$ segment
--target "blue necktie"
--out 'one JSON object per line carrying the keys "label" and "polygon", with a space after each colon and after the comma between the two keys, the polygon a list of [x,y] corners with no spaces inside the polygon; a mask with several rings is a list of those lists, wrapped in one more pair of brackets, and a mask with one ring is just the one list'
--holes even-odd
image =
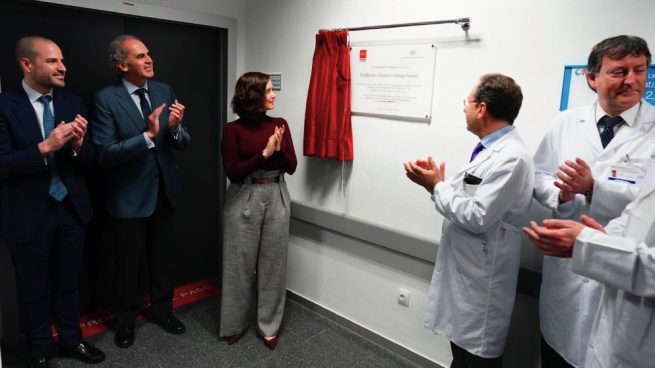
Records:
{"label": "blue necktie", "polygon": [[146,92],[147,94],[147,90],[143,88],[138,88],[134,93],[138,95],[140,101],[140,105],[142,113],[144,120],[146,123],[146,130],[148,127],[148,118],[152,111],[147,99],[145,95]]}
{"label": "blue necktie", "polygon": [[614,127],[622,123],[623,119],[619,116],[611,116],[605,115],[599,120],[599,124],[604,125],[604,129],[600,134],[601,142],[604,149],[614,137]]}
{"label": "blue necktie", "polygon": [[471,155],[469,163],[470,162],[472,162],[475,158],[481,151],[485,149],[485,148],[480,141],[475,147]]}
{"label": "blue necktie", "polygon": [[[50,153],[47,157],[48,166],[50,167],[51,177],[49,188],[49,195],[59,202],[60,202],[65,198],[68,193],[67,189],[63,182],[61,181],[56,163],[54,153]],[[42,104],[44,109],[43,114],[44,138],[47,139],[54,127],[54,117],[50,108],[50,104],[51,96],[47,95],[43,95],[37,100]]]}

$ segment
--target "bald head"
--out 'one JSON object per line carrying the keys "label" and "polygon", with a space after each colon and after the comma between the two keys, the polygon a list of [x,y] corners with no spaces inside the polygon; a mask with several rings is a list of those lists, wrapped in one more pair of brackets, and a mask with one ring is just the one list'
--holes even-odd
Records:
{"label": "bald head", "polygon": [[53,41],[44,37],[38,36],[27,36],[18,40],[16,44],[15,55],[16,61],[20,64],[21,59],[26,58],[33,62],[39,52],[38,48],[39,44],[48,43],[57,45]]}
{"label": "bald head", "polygon": [[16,45],[16,60],[23,73],[25,83],[35,90],[45,94],[54,87],[65,87],[65,75],[66,69],[63,63],[63,56],[61,51],[57,44],[51,40],[40,36],[29,36],[19,39]]}

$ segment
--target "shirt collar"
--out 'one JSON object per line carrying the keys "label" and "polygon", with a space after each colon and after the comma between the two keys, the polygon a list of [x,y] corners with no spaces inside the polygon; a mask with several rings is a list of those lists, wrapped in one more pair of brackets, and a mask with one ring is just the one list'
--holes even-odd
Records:
{"label": "shirt collar", "polygon": [[148,90],[148,86],[147,81],[145,82],[143,87],[140,87],[136,86],[124,78],[122,78],[122,82],[125,87],[130,95],[134,93],[137,90],[141,88],[144,88],[147,92]]}
{"label": "shirt collar", "polygon": [[489,148],[491,145],[513,129],[514,129],[514,125],[508,125],[484,137],[480,140],[481,144],[486,148]]}
{"label": "shirt collar", "polygon": [[[640,108],[643,102],[641,101],[627,110],[619,114],[624,121],[628,126],[632,126],[634,123],[638,114]],[[596,113],[595,120],[597,125],[600,119],[606,115],[612,116],[605,112],[597,101],[596,108]]]}
{"label": "shirt collar", "polygon": [[22,83],[23,88],[27,95],[30,102],[33,103],[37,102],[37,101],[40,97],[44,95],[49,95],[52,99],[53,95],[53,91],[51,88],[48,93],[44,94],[42,94],[32,88],[23,80]]}

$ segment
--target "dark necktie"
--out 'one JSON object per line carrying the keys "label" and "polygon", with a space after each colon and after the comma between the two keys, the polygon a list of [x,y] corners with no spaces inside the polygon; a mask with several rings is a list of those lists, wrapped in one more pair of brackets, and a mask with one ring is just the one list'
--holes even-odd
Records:
{"label": "dark necktie", "polygon": [[475,147],[471,155],[469,163],[470,162],[472,162],[475,158],[481,151],[485,149],[485,148],[480,141]]}
{"label": "dark necktie", "polygon": [[141,110],[144,118],[144,120],[146,123],[146,128],[148,125],[148,118],[152,111],[147,99],[145,95],[147,92],[147,90],[143,88],[139,88],[133,93],[136,93],[139,97]]}
{"label": "dark necktie", "polygon": [[602,124],[604,127],[603,131],[600,134],[601,142],[604,149],[614,137],[614,128],[623,122],[622,116],[616,116],[610,117],[612,116],[605,115],[599,120],[599,124]]}
{"label": "dark necktie", "polygon": [[[66,187],[60,178],[56,162],[54,152],[47,155],[47,160],[51,175],[51,178],[49,186],[49,193],[51,197],[60,202],[63,200],[68,193]],[[43,95],[37,100],[42,104],[44,109],[43,114],[44,135],[44,139],[47,139],[54,127],[54,117],[50,108],[51,95]]]}

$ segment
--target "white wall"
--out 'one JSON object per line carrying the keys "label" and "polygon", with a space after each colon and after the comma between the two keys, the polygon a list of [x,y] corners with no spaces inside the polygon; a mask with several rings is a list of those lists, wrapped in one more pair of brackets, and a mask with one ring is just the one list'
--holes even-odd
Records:
{"label": "white wall", "polygon": [[[464,0],[460,1],[410,0],[400,2],[393,0],[279,0],[275,1],[249,0],[246,15],[245,69],[283,73],[283,90],[279,92],[274,115],[286,117],[290,124],[299,161],[297,173],[288,179],[292,199],[319,208],[324,208],[427,238],[439,239],[441,219],[436,214],[425,191],[410,183],[403,175],[402,162],[429,155],[447,162],[447,174],[465,163],[477,139],[465,130],[461,101],[483,73],[500,72],[514,77],[524,90],[524,105],[515,125],[533,152],[558,109],[564,64],[585,64],[590,48],[603,38],[618,34],[635,34],[651,41],[651,48],[655,48],[655,28],[652,24],[655,3],[649,0],[554,0],[542,2],[514,0]],[[314,46],[314,34],[320,29],[459,18],[473,17],[468,41],[458,25],[442,25],[380,31],[351,32],[351,41],[430,40],[437,42],[435,90],[431,124],[424,124],[354,116],[355,161],[345,166],[345,192],[339,190],[343,166],[336,162],[302,157],[303,118]],[[431,267],[419,261],[366,244],[340,237],[327,230],[296,222],[293,226],[289,257],[289,288],[335,312],[387,337],[438,363],[448,364],[450,360],[446,342],[425,332],[422,323]],[[412,291],[411,308],[402,308],[395,304],[395,292],[400,285]],[[541,259],[526,244],[522,266],[538,269]],[[535,335],[539,332],[534,328],[529,334]],[[524,312],[525,305],[517,305]]]}

